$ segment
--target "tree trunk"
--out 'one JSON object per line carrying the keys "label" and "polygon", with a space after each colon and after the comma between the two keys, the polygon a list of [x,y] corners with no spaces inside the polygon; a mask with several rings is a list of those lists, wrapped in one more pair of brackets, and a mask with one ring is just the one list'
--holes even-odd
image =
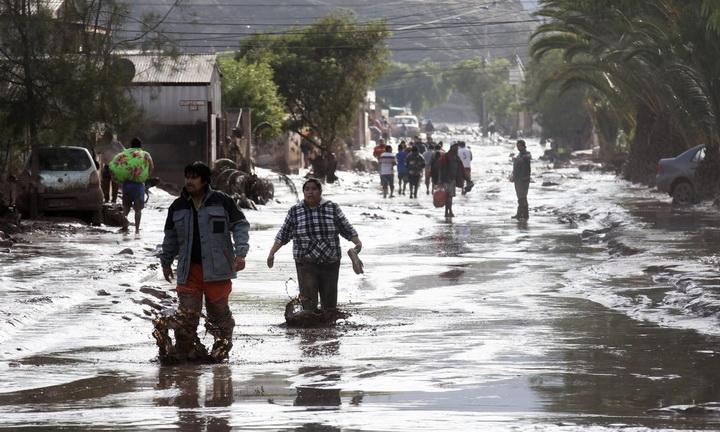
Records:
{"label": "tree trunk", "polygon": [[653,185],[659,159],[674,156],[687,148],[687,144],[679,134],[674,130],[670,116],[662,113],[654,113],[646,106],[640,106],[638,110],[635,137],[631,143],[627,161],[624,168],[624,177],[630,181]]}

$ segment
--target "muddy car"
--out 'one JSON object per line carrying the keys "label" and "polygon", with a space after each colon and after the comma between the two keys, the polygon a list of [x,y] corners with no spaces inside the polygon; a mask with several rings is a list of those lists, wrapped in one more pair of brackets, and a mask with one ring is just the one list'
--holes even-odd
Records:
{"label": "muddy car", "polygon": [[[48,147],[40,149],[39,158],[40,169],[38,190],[39,194],[39,202],[38,209],[42,214],[55,213],[73,213],[95,224],[101,223],[104,198],[100,185],[100,177],[97,166],[89,151],[83,147],[68,147]],[[29,159],[25,170],[18,179],[19,187],[17,206],[23,215],[28,215],[30,211],[31,159]]]}
{"label": "muddy car", "polygon": [[697,145],[673,158],[668,158],[660,159],[658,163],[656,179],[656,184],[659,190],[667,193],[673,197],[673,203],[681,205],[687,205],[696,202],[697,198],[696,194],[695,173],[697,168],[704,158],[705,154],[705,145]]}
{"label": "muddy car", "polygon": [[413,115],[399,115],[391,118],[391,136],[405,138],[406,137],[412,137],[419,134],[419,123],[417,117]]}

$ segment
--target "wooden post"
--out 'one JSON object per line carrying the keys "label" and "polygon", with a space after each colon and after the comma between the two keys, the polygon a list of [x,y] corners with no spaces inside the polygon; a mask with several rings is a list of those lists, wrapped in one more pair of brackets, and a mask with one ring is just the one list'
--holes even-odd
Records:
{"label": "wooden post", "polygon": [[212,114],[213,112],[212,101],[207,101],[207,108],[206,131],[206,164],[212,168],[211,152],[212,140]]}

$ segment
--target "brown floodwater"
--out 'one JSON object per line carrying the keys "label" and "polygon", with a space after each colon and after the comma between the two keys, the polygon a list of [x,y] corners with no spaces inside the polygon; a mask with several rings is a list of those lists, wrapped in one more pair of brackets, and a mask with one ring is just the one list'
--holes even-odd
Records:
{"label": "brown floodwater", "polygon": [[[85,230],[54,236],[42,233],[0,255],[0,429],[30,431],[165,430],[188,431],[274,430],[291,431],[426,431],[493,430],[531,431],[568,430],[720,430],[720,379],[716,293],[720,288],[716,272],[720,226],[710,207],[674,209],[666,197],[598,172],[578,172],[577,168],[549,169],[536,160],[530,195],[531,218],[526,224],[510,220],[515,205],[512,185],[505,181],[511,144],[473,144],[475,188],[467,197],[457,196],[454,220],[446,221],[422,191],[417,201],[402,196],[383,201],[375,175],[341,173],[339,184],[327,186],[324,196],[339,203],[362,237],[365,275],[355,275],[346,261],[341,268],[339,304],[353,315],[332,328],[294,329],[283,325],[284,306],[297,291],[289,244],[280,251],[273,270],[264,267],[265,256],[293,198],[276,183],[280,202],[246,214],[253,225],[248,267],[234,283],[231,305],[237,324],[229,362],[216,365],[160,365],[151,331],[154,312],[173,305],[173,286],[164,282],[155,257],[170,196],[157,192],[143,218],[141,236],[124,235],[111,230]],[[560,185],[540,187],[544,177]],[[539,145],[531,140],[530,150],[537,155]]]}

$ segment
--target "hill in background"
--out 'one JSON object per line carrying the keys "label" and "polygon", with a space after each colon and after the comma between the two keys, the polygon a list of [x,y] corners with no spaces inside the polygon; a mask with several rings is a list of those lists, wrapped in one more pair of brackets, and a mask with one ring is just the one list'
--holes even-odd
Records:
{"label": "hill in background", "polygon": [[[527,52],[527,39],[537,24],[530,14],[534,6],[534,0],[460,0],[441,2],[415,0],[401,1],[391,0],[384,2],[364,0],[183,0],[176,3],[170,0],[130,0],[131,15],[136,19],[147,13],[154,13],[165,18],[161,27],[165,34],[174,39],[182,52],[203,53],[235,50],[241,38],[256,33],[284,31],[293,26],[304,26],[336,10],[351,10],[361,21],[386,19],[393,34],[389,41],[394,61],[412,63],[427,59],[443,64],[452,64],[459,60],[481,56],[493,58],[513,58],[515,54],[525,59]],[[128,27],[132,29],[133,19],[129,19]]]}

